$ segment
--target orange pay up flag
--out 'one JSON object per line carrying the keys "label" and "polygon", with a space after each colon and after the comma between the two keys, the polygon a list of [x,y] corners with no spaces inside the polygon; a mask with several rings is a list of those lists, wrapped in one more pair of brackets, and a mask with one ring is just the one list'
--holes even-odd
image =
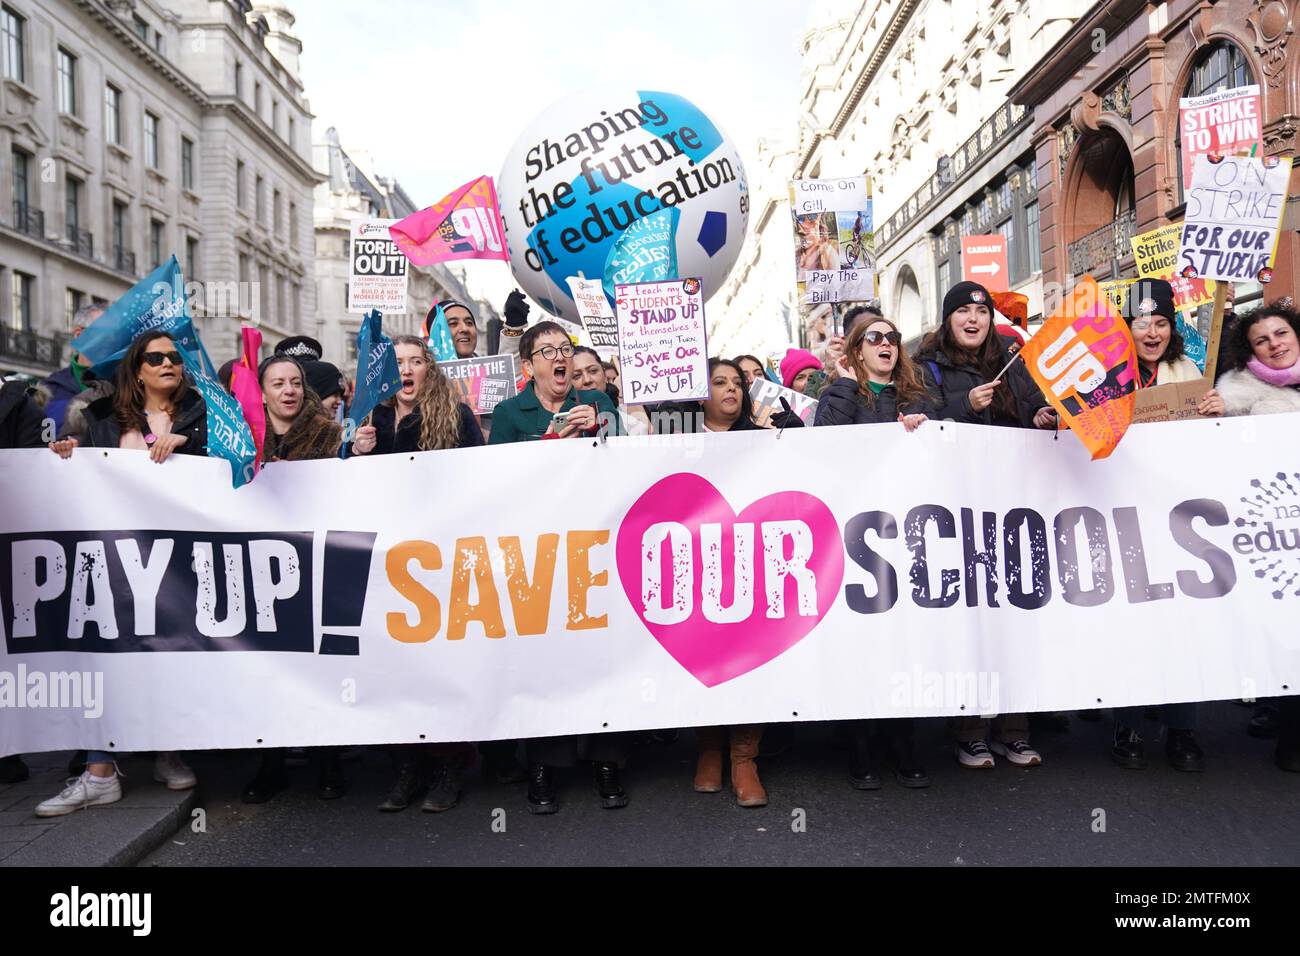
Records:
{"label": "orange pay up flag", "polygon": [[1020,351],[1028,370],[1063,420],[1089,450],[1093,460],[1110,456],[1131,423],[1136,399],[1138,355],[1128,326],[1115,313],[1091,276],[1085,276],[1067,295],[1057,313],[1050,317]]}

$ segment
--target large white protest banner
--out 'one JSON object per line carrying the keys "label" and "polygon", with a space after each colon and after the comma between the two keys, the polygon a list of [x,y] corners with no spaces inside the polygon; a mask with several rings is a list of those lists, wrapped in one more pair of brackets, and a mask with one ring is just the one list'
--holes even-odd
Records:
{"label": "large white protest banner", "polygon": [[[80,449],[67,462],[42,449],[0,453],[0,753],[87,748],[153,750],[473,740],[670,727],[878,717],[1031,712],[1295,694],[1300,683],[1300,448],[1296,414],[1135,426],[1109,459],[1089,463],[1085,447],[1047,433],[928,422],[911,435],[895,424],[697,435],[531,443],[338,461],[270,463],[252,485],[232,490],[225,462],[175,456],[159,467],[143,451]],[[35,691],[73,673],[103,676],[94,707],[64,707]],[[465,488],[492,507],[463,507]],[[521,474],[540,492],[518,495]]]}
{"label": "large white protest banner", "polygon": [[1189,189],[1178,257],[1178,271],[1184,277],[1269,282],[1291,175],[1292,158],[1205,157],[1197,156]]}
{"label": "large white protest banner", "polygon": [[687,278],[616,286],[616,313],[623,402],[628,405],[705,399],[709,396],[707,340],[701,279]]}
{"label": "large white protest banner", "polygon": [[390,237],[389,228],[399,220],[387,219],[364,219],[352,223],[348,291],[348,313],[364,313],[376,308],[386,315],[401,314],[407,312],[408,260]]}

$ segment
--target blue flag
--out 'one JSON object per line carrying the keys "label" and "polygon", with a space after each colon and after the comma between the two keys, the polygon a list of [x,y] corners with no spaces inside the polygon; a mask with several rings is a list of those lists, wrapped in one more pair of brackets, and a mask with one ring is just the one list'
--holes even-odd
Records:
{"label": "blue flag", "polygon": [[210,457],[222,458],[230,463],[233,487],[238,488],[252,480],[254,476],[257,451],[254,436],[245,419],[238,400],[224,389],[214,376],[209,376],[194,354],[178,346],[186,368],[205,403],[207,436],[206,454]]}
{"label": "blue flag", "polygon": [[615,285],[659,281],[677,278],[676,235],[679,210],[674,207],[668,207],[634,222],[614,243],[606,260],[603,281],[604,290],[611,303],[615,300]]}
{"label": "blue flag", "polygon": [[448,322],[440,304],[435,307],[435,314],[430,324],[427,341],[430,348],[437,362],[453,361],[458,358],[451,336]]}
{"label": "blue flag", "polygon": [[1177,322],[1177,330],[1183,335],[1185,346],[1185,352],[1196,364],[1200,370],[1204,372],[1207,354],[1207,342],[1201,335],[1197,327],[1188,323],[1183,316],[1179,314]]}
{"label": "blue flag", "polygon": [[378,310],[372,310],[365,317],[359,329],[357,350],[359,365],[353,400],[348,414],[355,427],[380,403],[395,396],[403,385],[392,340],[381,331],[382,316]]}
{"label": "blue flag", "polygon": [[87,359],[96,375],[102,378],[110,377],[132,342],[141,332],[155,330],[168,334],[182,351],[197,356],[205,372],[212,378],[216,378],[216,371],[199,338],[187,309],[183,277],[175,255],[147,276],[115,302],[72,343],[73,349]]}

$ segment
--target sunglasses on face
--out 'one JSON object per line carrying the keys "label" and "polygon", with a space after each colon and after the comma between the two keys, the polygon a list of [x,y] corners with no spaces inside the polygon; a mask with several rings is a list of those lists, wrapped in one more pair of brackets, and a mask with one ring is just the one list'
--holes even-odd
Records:
{"label": "sunglasses on face", "polygon": [[896,331],[883,332],[878,330],[872,330],[865,333],[863,339],[864,343],[870,346],[877,346],[886,341],[897,348],[901,342],[901,334]]}
{"label": "sunglasses on face", "polygon": [[176,350],[165,352],[148,352],[144,353],[143,358],[144,362],[153,367],[161,367],[165,361],[169,362],[174,366],[180,367],[182,363],[181,354]]}

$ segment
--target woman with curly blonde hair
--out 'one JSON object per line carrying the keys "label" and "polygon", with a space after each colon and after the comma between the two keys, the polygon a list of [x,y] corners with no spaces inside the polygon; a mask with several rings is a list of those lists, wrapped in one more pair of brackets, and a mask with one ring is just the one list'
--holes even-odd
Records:
{"label": "woman with curly blonde hair", "polygon": [[[460,401],[445,374],[439,369],[425,341],[417,336],[401,335],[393,339],[402,385],[395,398],[375,408],[369,424],[357,430],[356,452],[377,454],[404,453],[484,445],[482,432],[469,407]],[[373,452],[361,452],[372,435],[375,442]]]}

